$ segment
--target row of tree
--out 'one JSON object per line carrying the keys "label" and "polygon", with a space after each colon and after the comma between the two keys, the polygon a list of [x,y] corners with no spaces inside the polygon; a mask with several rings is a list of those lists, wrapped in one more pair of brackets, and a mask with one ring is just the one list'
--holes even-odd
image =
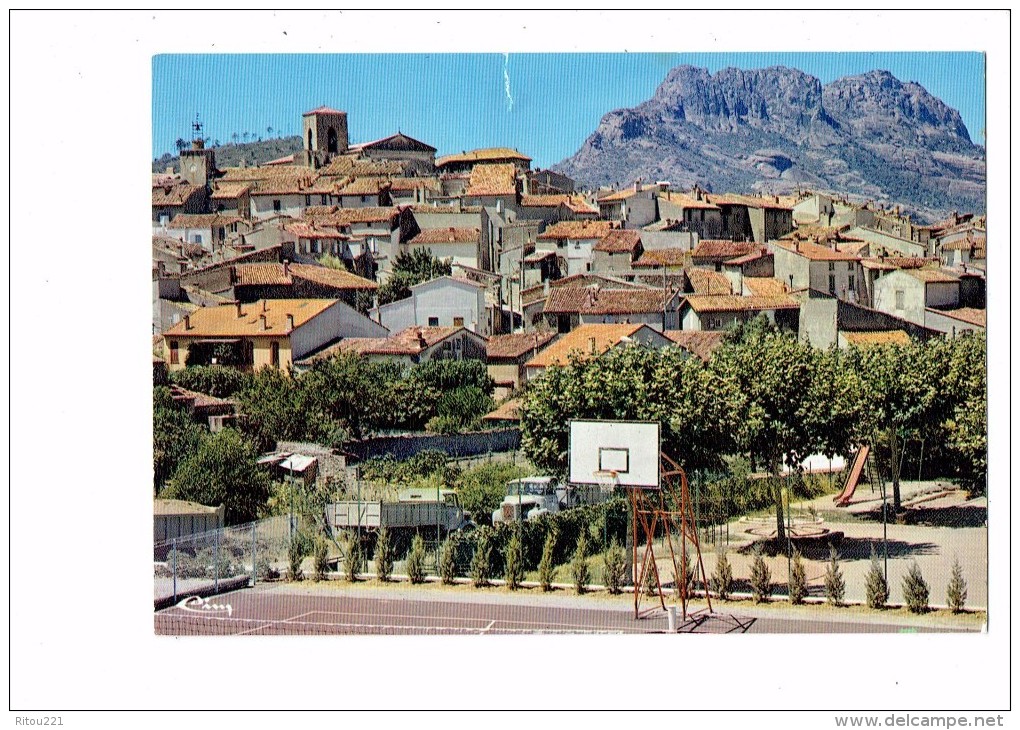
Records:
{"label": "row of tree", "polygon": [[[721,470],[727,458],[742,454],[758,467],[778,476],[784,464],[797,465],[813,453],[848,456],[860,445],[887,439],[890,445],[894,509],[900,510],[898,446],[905,437],[926,438],[934,450],[950,451],[956,474],[971,490],[983,490],[986,458],[986,393],[985,340],[982,334],[896,346],[819,350],[786,333],[778,332],[762,319],[735,331],[707,364],[678,349],[621,348],[595,359],[573,358],[567,367],[550,368],[525,391],[521,408],[522,447],[538,468],[564,474],[568,457],[568,423],[573,418],[659,421],[663,451],[689,471]],[[774,488],[778,536],[785,539],[781,493]]]}

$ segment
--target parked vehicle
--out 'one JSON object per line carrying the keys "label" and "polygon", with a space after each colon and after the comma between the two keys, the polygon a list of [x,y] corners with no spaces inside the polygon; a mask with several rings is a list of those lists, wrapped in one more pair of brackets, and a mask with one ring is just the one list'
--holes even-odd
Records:
{"label": "parked vehicle", "polygon": [[524,519],[532,520],[546,514],[556,513],[575,505],[572,491],[560,483],[558,477],[548,476],[534,476],[516,479],[508,483],[505,496],[499,508],[492,513],[493,523],[518,521]]}
{"label": "parked vehicle", "polygon": [[327,516],[334,530],[360,529],[365,530],[411,528],[434,528],[438,525],[440,532],[444,533],[473,528],[474,524],[467,518],[456,493],[449,489],[441,489],[438,494],[433,490],[407,490],[399,494],[397,502],[345,500],[327,505]]}

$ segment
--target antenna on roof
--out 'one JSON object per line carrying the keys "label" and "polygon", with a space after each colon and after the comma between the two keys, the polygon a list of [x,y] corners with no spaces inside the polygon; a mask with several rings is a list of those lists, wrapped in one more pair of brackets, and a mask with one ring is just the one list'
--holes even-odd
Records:
{"label": "antenna on roof", "polygon": [[196,120],[192,123],[192,127],[197,136],[202,130],[203,126],[199,119],[199,115],[200,114],[196,113]]}

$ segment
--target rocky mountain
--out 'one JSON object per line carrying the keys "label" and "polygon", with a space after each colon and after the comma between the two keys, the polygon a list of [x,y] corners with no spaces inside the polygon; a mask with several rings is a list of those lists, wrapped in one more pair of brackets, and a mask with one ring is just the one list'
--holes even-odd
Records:
{"label": "rocky mountain", "polygon": [[922,218],[935,219],[952,210],[983,212],[985,207],[985,149],[973,143],[959,114],[915,82],[903,83],[888,72],[876,70],[823,85],[818,78],[784,66],[753,70],[727,68],[713,75],[703,68],[682,66],[672,69],[651,98],[636,107],[608,112],[575,155],[552,167],[588,186],[626,186],[638,178],[648,181],[669,180],[675,188],[696,185],[713,191],[787,193],[801,188],[845,194],[853,198],[900,204]]}

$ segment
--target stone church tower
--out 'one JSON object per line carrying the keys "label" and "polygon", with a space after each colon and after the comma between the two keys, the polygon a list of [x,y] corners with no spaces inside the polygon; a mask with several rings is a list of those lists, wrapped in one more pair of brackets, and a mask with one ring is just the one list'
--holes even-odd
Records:
{"label": "stone church tower", "polygon": [[321,107],[303,114],[303,151],[295,157],[295,161],[307,167],[317,168],[329,161],[332,157],[347,152],[349,144],[347,116],[346,112],[325,107]]}

